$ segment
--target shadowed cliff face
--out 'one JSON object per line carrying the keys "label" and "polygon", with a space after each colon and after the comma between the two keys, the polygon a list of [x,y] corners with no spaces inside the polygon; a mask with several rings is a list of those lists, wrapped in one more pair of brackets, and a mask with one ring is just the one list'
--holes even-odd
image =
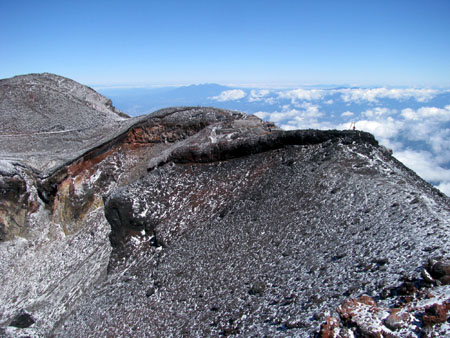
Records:
{"label": "shadowed cliff face", "polygon": [[[242,336],[299,337],[313,336],[327,315],[349,298],[367,294],[376,297],[380,313],[390,313],[405,275],[422,282],[420,271],[430,257],[445,258],[449,251],[450,211],[449,200],[397,161],[369,134],[356,131],[281,131],[272,124],[242,113],[203,107],[168,108],[137,119],[124,119],[105,98],[97,97],[88,89],[69,80],[46,74],[3,80],[0,84],[24,86],[44,97],[47,90],[59,94],[33,104],[33,109],[42,112],[64,124],[66,120],[53,112],[74,111],[71,122],[83,117],[79,107],[90,106],[88,113],[106,119],[103,125],[91,124],[88,132],[79,130],[78,135],[42,134],[44,126],[34,130],[40,155],[28,153],[23,142],[2,151],[0,165],[0,272],[2,284],[0,297],[0,333],[6,336],[51,335],[64,337],[111,336],[158,336],[171,337]],[[335,327],[342,327],[340,333],[353,334],[343,326],[364,327],[352,311],[361,305],[355,301],[333,316],[341,314],[342,323],[329,317],[320,334],[324,337]],[[440,302],[449,301],[444,263],[428,267]],[[15,88],[5,94],[8,104],[22,109],[23,95]],[[433,322],[428,332],[447,332],[444,323],[416,317],[417,325]],[[403,330],[400,336],[420,337],[413,327]],[[381,331],[396,336],[393,327]],[[11,135],[0,135],[12,142]],[[383,326],[385,318],[377,318]]]}

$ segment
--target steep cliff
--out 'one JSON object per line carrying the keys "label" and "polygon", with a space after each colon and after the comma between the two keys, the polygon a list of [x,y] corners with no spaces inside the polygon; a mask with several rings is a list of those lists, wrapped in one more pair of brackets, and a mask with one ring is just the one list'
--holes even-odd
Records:
{"label": "steep cliff", "polygon": [[321,336],[332,337],[383,332],[400,337],[450,332],[446,320],[429,325],[424,306],[412,314],[416,324],[401,330],[386,326],[384,316],[369,321],[387,329],[365,333],[361,328],[367,321],[356,319],[357,301],[338,309],[341,320],[327,316],[349,298],[365,294],[375,297],[379,309],[391,309],[407,276],[417,285],[432,287],[440,305],[449,303],[446,272],[438,276],[428,262],[429,257],[445,263],[450,247],[450,204],[448,199],[400,163],[369,134],[357,131],[283,131],[255,117],[232,111],[199,107],[168,108],[143,117],[131,119],[115,109],[110,101],[84,86],[51,74],[36,74],[0,81],[1,113],[0,185],[2,196],[0,203],[0,334],[7,336],[54,336],[69,337],[106,336],[156,336],[173,337],[240,336],[300,337],[317,335],[322,322]]}

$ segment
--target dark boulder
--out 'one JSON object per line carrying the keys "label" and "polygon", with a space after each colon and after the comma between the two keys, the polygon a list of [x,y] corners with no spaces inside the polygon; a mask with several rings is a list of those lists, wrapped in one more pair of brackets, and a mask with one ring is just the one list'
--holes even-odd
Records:
{"label": "dark boulder", "polygon": [[9,326],[11,326],[19,328],[27,328],[31,326],[35,323],[35,320],[31,314],[24,310],[23,310],[15,316],[10,323]]}

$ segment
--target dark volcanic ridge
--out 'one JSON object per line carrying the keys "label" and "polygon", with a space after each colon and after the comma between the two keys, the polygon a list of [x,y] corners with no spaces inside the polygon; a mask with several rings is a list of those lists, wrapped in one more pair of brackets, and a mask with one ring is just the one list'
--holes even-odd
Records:
{"label": "dark volcanic ridge", "polygon": [[113,336],[154,337],[314,337],[449,337],[450,270],[449,264],[450,200],[401,164],[368,133],[357,131],[279,130],[276,126],[244,113],[205,107],[168,108],[140,118],[130,118],[115,109],[110,101],[89,88],[53,74],[36,74],[0,80],[0,109],[2,121],[0,159],[0,277],[0,336],[69,337]]}

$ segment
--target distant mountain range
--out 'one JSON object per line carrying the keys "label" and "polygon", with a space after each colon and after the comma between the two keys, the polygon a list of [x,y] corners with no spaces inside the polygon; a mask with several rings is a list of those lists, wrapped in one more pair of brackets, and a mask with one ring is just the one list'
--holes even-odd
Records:
{"label": "distant mountain range", "polygon": [[211,104],[209,97],[213,97],[231,88],[216,84],[203,84],[196,85],[177,87],[145,88],[120,88],[100,89],[97,91],[110,98],[118,108],[133,116],[145,114],[170,106],[183,106],[204,105]]}

